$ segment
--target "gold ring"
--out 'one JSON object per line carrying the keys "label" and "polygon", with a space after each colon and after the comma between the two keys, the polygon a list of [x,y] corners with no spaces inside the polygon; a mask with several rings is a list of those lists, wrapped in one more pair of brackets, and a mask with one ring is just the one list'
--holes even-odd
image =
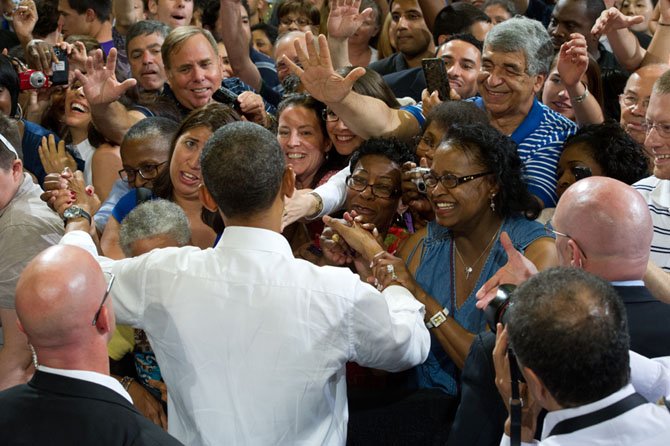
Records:
{"label": "gold ring", "polygon": [[339,234],[335,233],[336,234],[333,234],[331,238],[335,243],[339,243],[340,239],[340,238]]}

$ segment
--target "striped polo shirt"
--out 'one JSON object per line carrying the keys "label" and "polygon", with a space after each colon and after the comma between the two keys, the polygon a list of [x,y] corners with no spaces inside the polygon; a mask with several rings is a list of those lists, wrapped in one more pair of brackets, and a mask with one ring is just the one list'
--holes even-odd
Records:
{"label": "striped polo shirt", "polygon": [[670,180],[664,180],[651,176],[635,183],[633,187],[641,193],[648,205],[653,223],[653,236],[651,246],[650,258],[653,262],[664,270],[670,273]]}

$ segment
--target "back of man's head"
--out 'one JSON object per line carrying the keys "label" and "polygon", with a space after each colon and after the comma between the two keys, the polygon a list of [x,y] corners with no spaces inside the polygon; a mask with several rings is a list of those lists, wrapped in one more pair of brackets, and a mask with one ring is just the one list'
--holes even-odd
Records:
{"label": "back of man's head", "polygon": [[608,281],[641,280],[646,270],[653,233],[653,227],[647,204],[639,193],[630,186],[612,178],[597,176],[593,176],[579,181],[570,186],[562,196],[557,206],[553,219],[556,228],[569,235],[578,244],[586,259],[584,269]]}
{"label": "back of man's head", "polygon": [[107,299],[106,305],[110,310],[105,309],[96,326],[92,326],[92,321],[105,296],[106,282],[100,267],[94,258],[83,249],[72,246],[56,245],[47,249],[34,258],[26,267],[19,278],[16,289],[16,311],[21,325],[27,336],[28,340],[35,349],[40,363],[62,368],[71,368],[58,361],[72,360],[72,368],[82,368],[82,364],[73,358],[83,359],[86,363],[86,356],[92,363],[98,358],[107,359],[106,345],[110,334],[114,329],[114,318],[111,308],[111,299]]}
{"label": "back of man's head", "polygon": [[534,276],[515,291],[509,311],[509,321],[507,325],[511,345],[521,365],[532,370],[560,406],[565,408],[581,406],[601,399],[619,390],[626,385],[629,379],[629,340],[625,310],[620,298],[611,285],[599,278],[576,268],[557,267],[544,271]]}
{"label": "back of man's head", "polygon": [[247,122],[235,122],[218,129],[207,142],[201,154],[201,167],[204,183],[224,215],[229,218],[251,216],[269,209],[278,195],[285,169],[285,158],[274,134],[259,125]]}
{"label": "back of man's head", "polygon": [[84,14],[89,9],[93,10],[97,18],[101,22],[105,22],[111,20],[112,4],[112,0],[67,0],[69,6],[79,14]]}
{"label": "back of man's head", "polygon": [[539,74],[548,74],[554,55],[554,49],[549,34],[540,22],[521,16],[516,16],[493,27],[486,37],[484,43],[484,50],[503,53],[522,52],[525,56],[528,74],[532,76]]}

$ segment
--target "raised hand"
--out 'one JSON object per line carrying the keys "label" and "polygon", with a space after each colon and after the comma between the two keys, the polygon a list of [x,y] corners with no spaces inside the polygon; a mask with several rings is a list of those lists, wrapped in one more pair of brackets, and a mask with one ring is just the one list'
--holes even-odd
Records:
{"label": "raised hand", "polygon": [[354,68],[345,78],[334,72],[326,37],[320,34],[318,38],[318,54],[312,32],[306,32],[305,39],[307,53],[305,53],[298,40],[293,41],[300,62],[303,68],[301,68],[284,55],[283,60],[289,67],[292,73],[298,76],[306,90],[316,99],[326,103],[336,103],[341,101],[351,92],[354,82],[366,73],[363,67]]}
{"label": "raised hand", "polygon": [[[94,215],[100,207],[101,201],[95,193],[92,185],[86,185],[84,179],[82,171],[75,171],[74,173],[70,173],[68,180],[68,189],[74,192],[75,204],[81,207],[91,215]],[[69,169],[65,169],[64,175],[69,173]]]}
{"label": "raised hand", "polygon": [[343,39],[351,37],[358,29],[364,21],[372,16],[372,9],[368,8],[359,13],[361,0],[334,0],[331,4],[327,25],[329,38]]}
{"label": "raised hand", "polygon": [[75,160],[65,149],[65,143],[61,139],[57,145],[53,134],[49,134],[48,137],[42,137],[41,145],[38,149],[40,159],[45,171],[48,173],[60,173],[67,167],[73,170],[77,168]]}
{"label": "raised hand", "polygon": [[102,50],[96,50],[91,53],[86,62],[86,75],[80,69],[75,70],[75,76],[81,83],[83,87],[85,95],[90,105],[94,106],[96,105],[109,104],[119,99],[126,91],[134,86],[137,81],[132,78],[126,80],[122,83],[118,82],[115,76],[115,72],[117,53],[116,49],[112,48],[109,53],[106,64],[104,62]]}
{"label": "raised hand", "polygon": [[477,299],[476,307],[483,310],[496,295],[498,286],[502,284],[508,284],[519,285],[538,272],[534,264],[515,249],[507,232],[501,232],[500,241],[508,257],[507,263],[501,268],[477,291],[476,295]]}
{"label": "raised hand", "polygon": [[266,124],[267,115],[262,97],[259,95],[250,91],[246,91],[239,94],[238,99],[240,109],[247,119],[260,125],[265,126]]}
{"label": "raised hand", "polygon": [[644,21],[644,17],[639,15],[637,16],[627,16],[622,13],[617,8],[613,7],[603,11],[595,23],[591,30],[591,34],[597,37],[622,29],[628,28],[633,25],[641,23]]}
{"label": "raised hand", "polygon": [[582,77],[586,72],[588,68],[589,59],[586,40],[583,35],[576,33],[570,34],[570,40],[562,44],[560,49],[557,67],[561,80],[565,86],[570,86],[577,85]]}
{"label": "raised hand", "polygon": [[38,15],[35,3],[33,0],[22,0],[18,7],[12,16],[12,25],[19,41],[26,42],[32,39],[32,34],[35,26],[38,20]]}

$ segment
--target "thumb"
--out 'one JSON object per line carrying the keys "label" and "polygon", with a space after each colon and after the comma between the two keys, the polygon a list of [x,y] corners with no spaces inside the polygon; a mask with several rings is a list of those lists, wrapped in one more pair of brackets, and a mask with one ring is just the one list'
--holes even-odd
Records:
{"label": "thumb", "polygon": [[366,69],[362,67],[358,67],[353,70],[344,78],[344,82],[348,89],[352,89],[355,82],[364,75],[366,74]]}
{"label": "thumb", "polygon": [[426,157],[421,157],[420,162],[420,167],[423,167],[428,168],[428,161]]}
{"label": "thumb", "polygon": [[500,241],[508,257],[508,261],[510,261],[514,258],[521,256],[520,252],[516,250],[508,234],[504,230],[500,236]]}

